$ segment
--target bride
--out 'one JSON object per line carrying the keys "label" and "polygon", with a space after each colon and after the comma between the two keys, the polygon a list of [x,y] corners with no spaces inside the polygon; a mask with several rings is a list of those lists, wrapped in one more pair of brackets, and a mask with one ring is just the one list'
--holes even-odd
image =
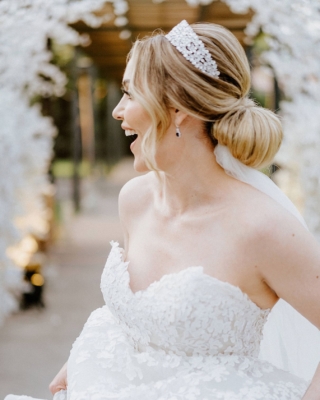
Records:
{"label": "bride", "polygon": [[[282,129],[277,116],[270,111],[258,107],[248,97],[250,86],[250,70],[244,51],[237,40],[228,30],[213,24],[195,24],[190,26],[184,20],[167,35],[159,34],[136,41],[130,53],[123,81],[123,97],[113,112],[114,118],[121,120],[125,134],[137,136],[131,145],[136,172],[150,172],[128,182],[121,191],[119,198],[119,211],[124,233],[125,245],[123,250],[114,241],[102,276],[101,287],[106,305],[92,313],[73,346],[68,362],[49,386],[55,398],[82,399],[180,400],[295,399],[314,400],[320,398],[320,369],[310,383],[259,358],[259,350],[264,325],[272,309],[281,297],[319,329],[320,325],[320,247],[307,230],[294,207],[266,176],[255,170],[271,162],[281,143]],[[8,395],[7,399],[26,399],[30,397]]]}

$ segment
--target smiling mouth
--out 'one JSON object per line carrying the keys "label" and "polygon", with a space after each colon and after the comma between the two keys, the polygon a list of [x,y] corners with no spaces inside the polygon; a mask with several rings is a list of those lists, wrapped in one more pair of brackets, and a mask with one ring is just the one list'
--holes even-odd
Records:
{"label": "smiling mouth", "polygon": [[130,137],[131,141],[132,144],[136,139],[138,135],[132,130],[125,130],[125,135],[128,137]]}
{"label": "smiling mouth", "polygon": [[126,131],[125,129],[125,135],[127,136],[131,136],[136,135],[135,131],[127,129]]}

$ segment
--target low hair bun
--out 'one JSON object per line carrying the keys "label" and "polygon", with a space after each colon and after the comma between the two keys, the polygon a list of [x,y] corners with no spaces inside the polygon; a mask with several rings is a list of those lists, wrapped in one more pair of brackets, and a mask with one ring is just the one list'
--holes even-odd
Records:
{"label": "low hair bun", "polygon": [[234,105],[222,118],[214,121],[212,135],[221,144],[227,146],[234,157],[246,165],[255,168],[259,168],[270,164],[281,144],[283,135],[282,128],[280,121],[276,114],[271,111],[256,105],[253,100],[246,97],[241,97]]}
{"label": "low hair bun", "polygon": [[245,108],[256,107],[256,103],[251,99],[248,97],[243,97],[238,100],[238,108]]}

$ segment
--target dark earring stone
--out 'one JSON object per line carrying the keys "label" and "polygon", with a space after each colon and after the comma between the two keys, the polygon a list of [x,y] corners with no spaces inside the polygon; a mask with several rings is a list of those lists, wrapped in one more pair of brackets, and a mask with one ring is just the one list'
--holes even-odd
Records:
{"label": "dark earring stone", "polygon": [[176,126],[176,135],[177,137],[181,137],[181,133],[178,126],[177,128]]}

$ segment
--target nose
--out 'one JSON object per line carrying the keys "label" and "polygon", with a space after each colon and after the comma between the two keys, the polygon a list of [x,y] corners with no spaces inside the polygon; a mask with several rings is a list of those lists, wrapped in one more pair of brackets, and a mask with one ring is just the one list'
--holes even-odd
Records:
{"label": "nose", "polygon": [[123,98],[122,98],[114,109],[112,113],[113,118],[117,120],[122,120],[124,119],[123,114],[124,116],[124,111]]}

